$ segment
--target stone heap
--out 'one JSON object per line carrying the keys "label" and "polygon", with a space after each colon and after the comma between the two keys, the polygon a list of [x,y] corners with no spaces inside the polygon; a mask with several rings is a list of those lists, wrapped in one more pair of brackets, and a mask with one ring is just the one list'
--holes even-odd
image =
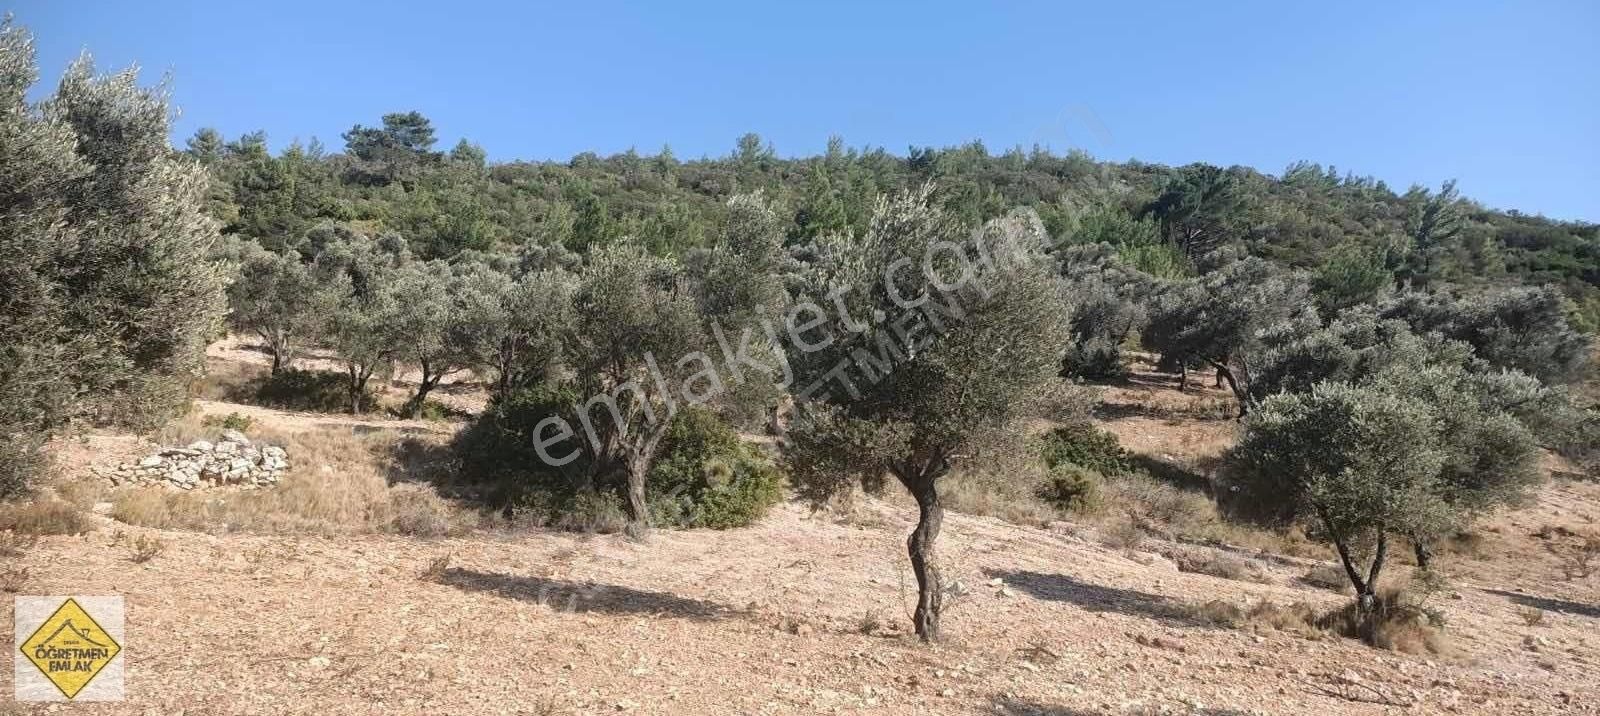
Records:
{"label": "stone heap", "polygon": [[275,485],[289,465],[286,452],[281,447],[253,445],[247,437],[235,430],[224,430],[216,443],[200,440],[183,447],[165,448],[136,462],[120,464],[113,470],[103,472],[113,484],[157,484],[184,490],[229,485],[251,489]]}

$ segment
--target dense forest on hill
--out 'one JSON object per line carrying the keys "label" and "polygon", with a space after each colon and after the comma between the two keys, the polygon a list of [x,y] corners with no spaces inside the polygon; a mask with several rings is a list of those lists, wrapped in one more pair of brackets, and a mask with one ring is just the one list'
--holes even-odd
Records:
{"label": "dense forest on hill", "polygon": [[652,156],[631,151],[606,157],[584,152],[565,162],[487,162],[484,149],[465,140],[445,152],[436,148],[435,129],[427,117],[411,112],[385,115],[378,127],[357,125],[344,134],[344,152],[296,142],[274,156],[260,132],[229,139],[208,128],[193,135],[186,148],[218,177],[208,203],[227,233],[254,239],[270,249],[299,248],[308,257],[315,251],[306,238],[320,223],[333,222],[364,234],[401,236],[416,258],[461,261],[520,255],[579,254],[628,236],[659,256],[711,245],[733,195],[761,190],[777,211],[790,247],[802,246],[827,233],[865,230],[879,195],[932,181],[941,207],[973,226],[1021,205],[1035,209],[1056,244],[1108,242],[1148,273],[1175,275],[1192,273],[1194,260],[1227,243],[1281,264],[1314,272],[1322,285],[1431,287],[1445,282],[1469,290],[1497,284],[1556,285],[1567,295],[1573,322],[1593,332],[1600,324],[1600,225],[1560,221],[1487,208],[1459,195],[1453,183],[1395,191],[1384,182],[1312,163],[1295,163],[1274,176],[1249,167],[1102,162],[1076,150],[1063,156],[1038,147],[993,153],[979,141],[952,148],[912,147],[904,157],[880,148],[851,149],[835,137],[821,156],[782,158],[755,133],[739,137],[728,157],[679,160],[666,146]]}

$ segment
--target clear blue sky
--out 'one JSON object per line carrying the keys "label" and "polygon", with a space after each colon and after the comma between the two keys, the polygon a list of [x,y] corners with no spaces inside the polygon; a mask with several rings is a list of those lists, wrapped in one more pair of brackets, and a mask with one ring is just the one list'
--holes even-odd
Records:
{"label": "clear blue sky", "polygon": [[342,147],[339,134],[355,123],[375,124],[383,112],[416,109],[435,120],[444,147],[464,136],[483,145],[493,159],[565,159],[582,150],[652,152],[669,143],[680,158],[727,154],[741,132],[758,131],[784,155],[816,153],[834,133],[853,146],[950,145],[981,138],[993,151],[1039,143],[1061,152],[1077,146],[1100,158],[1249,165],[1273,173],[1301,158],[1379,177],[1397,188],[1458,177],[1463,193],[1495,207],[1600,222],[1600,2],[1312,3],[945,3],[691,3],[381,2],[87,2],[23,0],[10,8],[37,36],[43,76],[52,86],[68,60],[87,47],[105,70],[137,62],[151,81],[170,71],[179,112],[175,140],[209,124],[230,136],[263,128],[277,147],[296,137]]}

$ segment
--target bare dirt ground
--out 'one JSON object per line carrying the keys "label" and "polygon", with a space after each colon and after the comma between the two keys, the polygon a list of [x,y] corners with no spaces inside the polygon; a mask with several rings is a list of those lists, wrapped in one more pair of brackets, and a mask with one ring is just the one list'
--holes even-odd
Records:
{"label": "bare dirt ground", "polygon": [[[271,357],[260,340],[251,336],[234,334],[210,345],[206,353],[213,373],[219,365],[250,376],[265,374],[271,365]],[[445,377],[428,398],[461,413],[477,413],[485,407],[489,395],[478,384],[478,377],[468,370],[462,370]],[[385,379],[374,377],[371,384],[381,403],[399,404],[411,396],[420,381],[420,374],[414,369],[402,369]],[[301,352],[291,363],[292,367],[305,370],[339,372],[344,370],[343,365],[326,350],[310,349]]]}
{"label": "bare dirt ground", "polygon": [[[1378,650],[1353,640],[1253,626],[1223,629],[1199,618],[1190,607],[1215,599],[1234,604],[1306,602],[1330,610],[1348,598],[1298,580],[1315,562],[1290,558],[1252,558],[1265,584],[1179,571],[1170,555],[1211,549],[1150,538],[1134,548],[1104,546],[1089,527],[1058,521],[1043,529],[961,514],[948,515],[940,544],[946,579],[960,582],[939,646],[919,646],[905,632],[915,589],[903,552],[913,513],[897,500],[868,500],[848,519],[786,503],[755,527],[729,531],[658,531],[647,541],[529,529],[482,529],[453,538],[214,534],[136,528],[96,514],[97,529],[83,535],[46,537],[21,560],[32,571],[31,594],[121,594],[127,598],[127,703],[57,706],[58,714],[551,714],[578,713],[758,714],[821,713],[944,714],[1600,714],[1600,600],[1594,580],[1566,580],[1545,543],[1600,519],[1600,483],[1557,480],[1535,505],[1487,521],[1480,541],[1445,557],[1455,582],[1436,604],[1448,614],[1448,651],[1414,655]],[[1137,384],[1107,391],[1104,424],[1137,452],[1192,465],[1221,453],[1234,429],[1230,418],[1188,417],[1215,409],[1162,386]],[[299,414],[203,401],[205,414],[243,413],[276,430],[449,430],[435,423]],[[133,438],[100,436],[70,443],[71,464],[124,459],[149,445]],[[128,537],[155,534],[168,546],[141,565],[129,558]],[[0,702],[0,712],[43,713],[52,709]],[[12,668],[0,668],[0,694],[9,694]],[[0,610],[0,630],[10,633],[11,610]],[[1206,387],[1199,401],[1222,394]]]}

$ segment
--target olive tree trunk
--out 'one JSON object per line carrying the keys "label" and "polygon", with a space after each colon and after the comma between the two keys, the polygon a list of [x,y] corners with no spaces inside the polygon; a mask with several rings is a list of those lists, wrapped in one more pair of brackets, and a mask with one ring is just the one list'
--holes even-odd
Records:
{"label": "olive tree trunk", "polygon": [[1362,574],[1350,550],[1347,536],[1335,529],[1331,521],[1324,516],[1324,524],[1328,530],[1347,575],[1356,591],[1358,612],[1364,617],[1369,617],[1374,613],[1377,602],[1377,585],[1386,559],[1387,547],[1387,531],[1379,530],[1371,562],[1366,574]]}
{"label": "olive tree trunk", "polygon": [[646,495],[646,483],[649,467],[643,460],[631,459],[627,462],[626,487],[626,504],[629,520],[626,534],[636,539],[646,536],[651,527],[649,510]]}
{"label": "olive tree trunk", "polygon": [[942,609],[943,586],[936,560],[935,544],[942,525],[943,511],[935,484],[937,475],[901,479],[918,503],[919,519],[907,542],[912,569],[918,583],[918,599],[913,618],[915,632],[923,642],[932,642],[940,639],[940,617]]}
{"label": "olive tree trunk", "polygon": [[421,372],[421,376],[418,388],[411,398],[403,405],[400,411],[400,417],[408,419],[415,417],[425,403],[428,396],[452,370],[444,366],[435,371],[430,361],[424,360],[419,362]]}
{"label": "olive tree trunk", "polygon": [[1413,546],[1417,566],[1421,569],[1427,570],[1431,564],[1433,554],[1429,544],[1425,539],[1419,538],[1413,538]]}

